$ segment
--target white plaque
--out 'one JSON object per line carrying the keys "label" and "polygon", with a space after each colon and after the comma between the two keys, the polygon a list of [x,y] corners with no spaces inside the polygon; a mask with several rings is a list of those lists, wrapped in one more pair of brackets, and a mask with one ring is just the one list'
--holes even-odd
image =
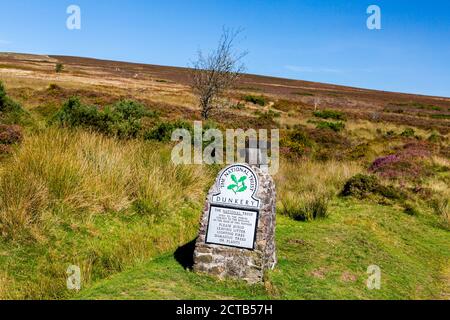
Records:
{"label": "white plaque", "polygon": [[215,205],[230,207],[236,207],[241,209],[260,210],[260,200],[256,196],[259,186],[258,177],[252,168],[246,165],[240,164],[236,164],[227,168],[222,172],[217,181],[217,193],[214,194],[210,202]]}
{"label": "white plaque", "polygon": [[258,215],[258,211],[211,206],[207,234],[206,239],[206,243],[241,248],[249,249],[253,250],[255,241]]}

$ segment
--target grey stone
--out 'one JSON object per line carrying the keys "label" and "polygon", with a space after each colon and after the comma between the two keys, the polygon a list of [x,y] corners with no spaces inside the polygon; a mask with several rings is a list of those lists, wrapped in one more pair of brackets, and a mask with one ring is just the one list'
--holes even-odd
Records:
{"label": "grey stone", "polygon": [[250,166],[256,174],[259,181],[259,188],[255,196],[260,199],[260,204],[259,217],[257,223],[255,249],[253,250],[225,246],[213,244],[206,244],[206,234],[208,226],[209,215],[212,197],[217,191],[217,184],[220,174],[216,182],[209,192],[202,217],[200,222],[199,235],[196,243],[196,247],[194,257],[194,272],[205,273],[222,278],[233,278],[245,280],[249,283],[253,283],[262,282],[266,271],[274,268],[277,262],[275,239],[276,215],[275,207],[276,201],[276,191],[274,182],[271,176],[267,173],[255,166]]}

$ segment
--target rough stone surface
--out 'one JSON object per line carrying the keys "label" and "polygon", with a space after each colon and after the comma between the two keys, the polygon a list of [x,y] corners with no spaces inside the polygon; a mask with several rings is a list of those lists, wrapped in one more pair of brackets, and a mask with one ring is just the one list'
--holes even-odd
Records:
{"label": "rough stone surface", "polygon": [[275,212],[276,200],[276,191],[274,182],[271,176],[255,166],[251,167],[256,174],[259,181],[259,188],[255,196],[260,199],[259,217],[257,222],[256,241],[254,250],[243,249],[212,244],[206,244],[206,235],[208,224],[210,205],[212,197],[217,191],[217,180],[208,194],[206,203],[200,225],[199,236],[196,243],[196,248],[194,254],[194,272],[205,273],[222,278],[236,278],[244,280],[250,283],[257,283],[263,281],[265,271],[274,268],[277,262],[275,242],[276,210]]}

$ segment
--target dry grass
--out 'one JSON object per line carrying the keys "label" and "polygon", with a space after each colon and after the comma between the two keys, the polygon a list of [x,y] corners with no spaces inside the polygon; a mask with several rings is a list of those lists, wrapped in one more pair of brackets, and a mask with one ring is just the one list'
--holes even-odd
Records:
{"label": "dry grass", "polygon": [[351,177],[363,170],[359,163],[330,161],[326,162],[315,162],[307,159],[306,161],[298,163],[283,161],[280,168],[280,171],[276,178],[276,183],[278,187],[278,206],[282,212],[288,215],[295,215],[306,212],[308,216],[312,217],[312,212],[322,212],[331,198],[340,192],[345,182]]}
{"label": "dry grass", "polygon": [[72,296],[65,286],[67,267],[72,264],[78,265],[82,271],[83,286],[170,250],[175,250],[178,246],[191,240],[197,228],[198,219],[205,196],[206,186],[211,183],[210,175],[197,166],[174,166],[170,159],[170,147],[136,140],[122,141],[86,131],[47,128],[27,135],[23,143],[12,156],[4,161],[0,170],[0,259],[2,270],[0,274],[0,298],[53,299]]}
{"label": "dry grass", "polygon": [[0,176],[0,233],[5,238],[17,239],[24,236],[28,238],[39,239],[53,223],[56,209],[62,207],[81,215],[106,213],[110,211],[123,211],[131,208],[133,204],[139,204],[141,214],[147,214],[162,217],[187,201],[196,201],[202,192],[204,180],[199,169],[195,167],[178,167],[171,164],[169,155],[163,153],[153,145],[137,141],[119,141],[89,132],[49,129],[29,136],[18,151],[4,166]]}

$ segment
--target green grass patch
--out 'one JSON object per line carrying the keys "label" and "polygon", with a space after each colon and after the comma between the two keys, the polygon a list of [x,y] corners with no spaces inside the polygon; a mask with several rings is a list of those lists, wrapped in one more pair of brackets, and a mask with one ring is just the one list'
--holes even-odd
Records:
{"label": "green grass patch", "polygon": [[[274,271],[269,272],[265,285],[249,286],[242,282],[232,280],[220,281],[208,276],[196,274],[183,268],[170,253],[106,280],[101,281],[83,290],[76,298],[81,299],[430,299],[439,297],[442,288],[441,277],[443,268],[448,265],[450,257],[450,239],[447,232],[435,226],[435,219],[427,214],[421,214],[417,217],[406,215],[401,209],[351,201],[338,200],[333,202],[330,208],[331,214],[329,218],[306,223],[294,221],[286,217],[278,216],[277,235],[277,243],[279,263]],[[371,265],[378,265],[382,270],[381,290],[369,290],[365,284],[368,278],[367,269]]]}

